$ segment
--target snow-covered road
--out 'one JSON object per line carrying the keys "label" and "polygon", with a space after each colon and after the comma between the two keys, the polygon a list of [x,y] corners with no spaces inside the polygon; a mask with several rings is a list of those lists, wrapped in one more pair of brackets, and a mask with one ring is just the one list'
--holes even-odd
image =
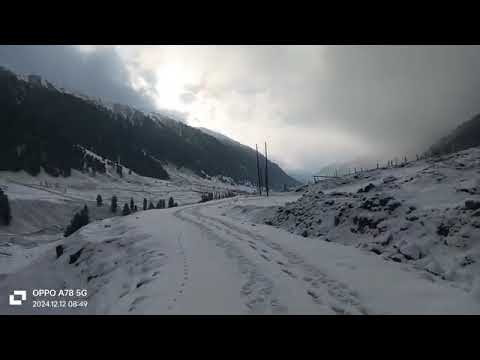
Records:
{"label": "snow-covered road", "polygon": [[[183,237],[185,246],[213,246],[222,249],[224,253],[201,260],[192,258],[192,272],[196,267],[201,274],[205,262],[225,257],[230,261],[218,263],[218,270],[229,275],[224,277],[225,283],[216,280],[209,286],[221,289],[235,278],[236,298],[243,299],[244,308],[230,309],[229,313],[256,313],[265,314],[369,314],[404,313],[409,314],[480,313],[480,305],[465,293],[446,284],[433,283],[428,277],[416,272],[401,264],[388,263],[378,257],[354,248],[296,236],[270,226],[234,221],[225,215],[224,210],[232,207],[239,199],[231,199],[220,202],[180,209],[172,215],[200,229],[200,234]],[[196,298],[196,292],[191,292],[187,301]],[[206,283],[209,279],[203,278],[200,282]],[[220,294],[220,304],[224,303]]]}
{"label": "snow-covered road", "polygon": [[[232,218],[227,215],[234,207],[282,202],[282,197],[272,197],[267,201],[252,197],[239,197],[172,209],[143,211],[129,216],[94,222],[66,240],[66,252],[58,259],[51,253],[30,266],[0,281],[0,313],[61,313],[56,309],[34,309],[26,307],[9,307],[3,295],[15,288],[43,288],[86,287],[90,295],[88,309],[71,311],[75,313],[118,314],[375,314],[480,314],[480,304],[469,294],[443,281],[432,281],[429,277],[402,264],[387,262],[380,257],[353,247],[298,236],[270,226],[250,223],[247,219]],[[83,249],[77,260],[70,264],[69,255],[77,253]]]}
{"label": "snow-covered road", "polygon": [[[224,207],[217,203],[204,206],[195,206],[188,209],[182,209],[174,213],[175,217],[197,228],[197,235],[184,237],[185,246],[196,249],[200,246],[205,249],[199,253],[207,255],[203,258],[197,258],[198,252],[193,252],[191,270],[197,269],[202,274],[212,273],[203,271],[204,263],[214,262],[216,268],[214,272],[221,274],[221,278],[199,278],[198,282],[206,285],[195,288],[185,302],[189,303],[192,299],[196,304],[190,311],[197,312],[203,305],[199,305],[194,299],[205,299],[208,304],[213,288],[222,293],[213,297],[218,305],[208,312],[215,312],[223,308],[229,313],[275,314],[292,313],[314,314],[319,313],[366,313],[353,291],[343,284],[327,275],[315,266],[308,263],[296,253],[281,246],[271,235],[252,226],[248,227],[220,218],[218,212]],[[223,297],[224,289],[229,289],[229,294],[233,294],[236,301],[232,304]],[[222,250],[215,257],[212,247]],[[207,288],[208,294],[197,296],[197,294]],[[179,311],[184,314],[180,302]]]}

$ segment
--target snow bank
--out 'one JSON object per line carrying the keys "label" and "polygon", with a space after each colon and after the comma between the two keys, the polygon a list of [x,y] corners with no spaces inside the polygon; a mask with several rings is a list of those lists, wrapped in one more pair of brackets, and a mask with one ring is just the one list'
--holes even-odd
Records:
{"label": "snow bank", "polygon": [[475,288],[480,270],[480,160],[480,148],[474,148],[444,157],[439,157],[410,163],[403,167],[391,169],[380,169],[320,182],[305,188],[300,199],[257,215],[256,220],[277,226],[299,235],[359,247],[372,252],[390,261],[406,263],[469,290]]}

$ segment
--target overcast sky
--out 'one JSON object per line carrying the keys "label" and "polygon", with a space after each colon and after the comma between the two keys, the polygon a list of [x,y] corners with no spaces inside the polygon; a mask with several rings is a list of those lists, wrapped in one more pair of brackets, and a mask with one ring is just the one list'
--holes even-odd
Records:
{"label": "overcast sky", "polygon": [[456,126],[480,112],[480,46],[0,46],[0,63],[18,72],[39,74],[55,84],[112,101],[129,104],[146,110],[165,109],[179,113],[191,126],[203,126],[222,133],[249,146],[268,141],[271,157],[288,171],[314,171],[328,163],[364,156],[381,159],[402,155],[414,156]]}

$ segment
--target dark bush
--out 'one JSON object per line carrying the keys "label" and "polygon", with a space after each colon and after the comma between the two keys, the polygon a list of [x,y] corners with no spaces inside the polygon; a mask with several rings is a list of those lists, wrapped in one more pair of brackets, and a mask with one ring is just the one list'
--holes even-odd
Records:
{"label": "dark bush", "polygon": [[11,221],[12,216],[11,215],[11,211],[9,203],[8,197],[0,188],[0,223],[2,223],[5,225],[9,225]]}

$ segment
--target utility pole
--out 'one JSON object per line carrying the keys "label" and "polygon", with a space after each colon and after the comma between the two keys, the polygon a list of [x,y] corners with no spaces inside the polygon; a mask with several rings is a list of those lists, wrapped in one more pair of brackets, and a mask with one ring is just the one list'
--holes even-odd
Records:
{"label": "utility pole", "polygon": [[268,169],[268,165],[267,148],[267,144],[265,141],[265,180],[266,192],[267,198],[269,195],[269,186]]}
{"label": "utility pole", "polygon": [[261,177],[259,163],[258,147],[256,143],[256,152],[257,170],[258,190],[260,197],[261,195],[261,185],[262,187],[261,181]]}

